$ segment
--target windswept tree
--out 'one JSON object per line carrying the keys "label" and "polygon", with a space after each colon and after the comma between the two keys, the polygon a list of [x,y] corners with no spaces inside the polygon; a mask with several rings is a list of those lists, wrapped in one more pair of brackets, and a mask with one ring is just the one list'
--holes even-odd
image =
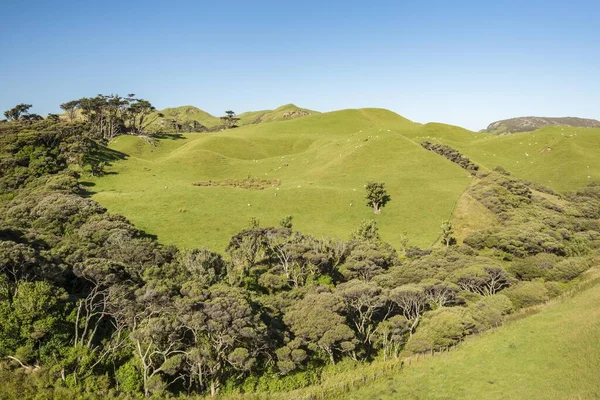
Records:
{"label": "windswept tree", "polygon": [[[32,106],[31,104],[19,104],[14,107],[4,112],[6,119],[10,121],[14,121],[28,119],[29,111]],[[35,115],[37,114],[32,114]]]}
{"label": "windswept tree", "polygon": [[78,100],[74,100],[67,102],[60,105],[60,108],[66,113],[68,118],[70,121],[74,121],[76,117],[77,113],[77,110],[80,105],[80,101]]}
{"label": "windswept tree", "polygon": [[237,117],[234,111],[228,110],[229,111],[225,111],[225,116],[219,118],[223,121],[223,123],[226,129],[229,129],[237,127],[237,122],[241,119]]}
{"label": "windswept tree", "polygon": [[[373,334],[378,321],[383,321],[389,316],[391,309],[388,305],[387,297],[379,286],[372,282],[367,282],[359,280],[352,280],[348,282],[340,284],[336,289],[336,293],[340,295],[344,301],[346,308],[346,313],[362,343],[370,350]],[[378,320],[378,314],[382,314]]]}
{"label": "windswept tree", "polygon": [[380,214],[382,208],[391,200],[391,196],[387,192],[385,188],[385,184],[380,182],[368,182],[365,187],[367,195],[366,193],[367,206],[372,207],[375,214]]}
{"label": "windswept tree", "polygon": [[413,284],[407,284],[394,289],[390,293],[390,300],[397,306],[401,313],[410,323],[409,331],[412,336],[419,322],[422,315],[426,309],[428,299],[424,289],[420,286]]}

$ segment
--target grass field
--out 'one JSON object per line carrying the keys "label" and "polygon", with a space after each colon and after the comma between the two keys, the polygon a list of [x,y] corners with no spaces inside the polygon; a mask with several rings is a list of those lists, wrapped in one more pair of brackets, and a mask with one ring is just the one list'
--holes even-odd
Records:
{"label": "grass field", "polygon": [[600,181],[600,129],[560,127],[549,127],[537,131],[500,136],[482,133],[475,133],[458,128],[435,124],[429,124],[421,131],[414,131],[413,137],[420,140],[426,137],[430,140],[442,142],[458,149],[478,164],[490,169],[500,165],[518,177],[540,183],[562,192],[574,190],[594,181]]}
{"label": "grass field", "polygon": [[596,285],[571,297],[549,305],[537,314],[510,323],[502,327],[466,341],[454,351],[437,355],[406,367],[393,377],[370,384],[350,394],[344,395],[344,399],[371,399],[376,400],[407,399],[529,399],[600,399],[600,341],[600,285]]}
{"label": "grass field", "polygon": [[[112,211],[125,215],[139,227],[157,236],[162,242],[187,247],[205,246],[222,252],[231,236],[246,226],[250,217],[257,217],[264,224],[276,224],[279,219],[287,215],[293,215],[295,228],[319,236],[347,237],[362,219],[375,217],[364,201],[364,186],[368,180],[384,181],[393,199],[378,218],[383,239],[398,245],[400,232],[406,230],[414,245],[430,245],[437,239],[441,222],[448,219],[459,196],[469,185],[469,174],[454,164],[424,149],[401,134],[420,126],[386,110],[366,109],[334,112],[285,121],[250,126],[215,134],[188,134],[179,139],[164,139],[155,148],[136,137],[122,135],[109,147],[128,155],[126,160],[115,162],[104,177],[91,179],[93,198]],[[258,191],[224,187],[196,187],[191,184],[199,180],[243,179],[248,176],[281,180],[281,186]]]}
{"label": "grass field", "polygon": [[[413,245],[429,246],[438,238],[441,223],[450,217],[460,197],[471,181],[468,173],[453,163],[419,146],[423,140],[439,141],[456,148],[487,170],[502,165],[516,176],[542,183],[560,191],[573,190],[600,178],[600,129],[552,127],[531,133],[500,136],[472,132],[459,127],[440,124],[416,124],[389,111],[380,109],[360,109],[318,114],[296,119],[245,126],[234,130],[208,134],[186,134],[178,138],[162,139],[155,148],[135,136],[118,137],[109,147],[127,155],[127,159],[115,162],[104,177],[91,179],[93,198],[112,211],[125,215],[140,228],[155,235],[164,243],[188,247],[205,246],[221,252],[232,235],[245,227],[251,217],[256,217],[265,225],[272,225],[285,215],[293,215],[295,229],[319,236],[346,238],[363,218],[377,218],[384,240],[399,246],[400,233],[406,231]],[[258,191],[225,187],[196,187],[191,184],[199,180],[243,179],[247,176],[281,181],[281,186]],[[385,182],[393,199],[380,215],[376,216],[365,206],[363,185],[370,180]],[[461,199],[456,217],[459,229],[477,228],[489,221],[473,221],[469,199]],[[277,108],[277,115],[293,106]]]}

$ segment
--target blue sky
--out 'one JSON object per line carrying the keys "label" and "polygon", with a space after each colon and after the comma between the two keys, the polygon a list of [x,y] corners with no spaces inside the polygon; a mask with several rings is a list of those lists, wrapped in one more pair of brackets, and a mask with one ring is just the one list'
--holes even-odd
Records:
{"label": "blue sky", "polygon": [[58,112],[60,102],[101,93],[134,93],[151,101],[158,108],[191,104],[217,115],[230,108],[238,112],[270,108],[289,103],[322,111],[361,107],[385,107],[418,122],[439,121],[479,130],[494,120],[523,115],[600,117],[600,1],[460,1],[326,1],[175,1],[127,1],[76,2],[66,1],[29,1],[26,6],[13,2],[3,4],[0,28],[0,110],[4,110],[20,102],[32,103],[37,113]]}

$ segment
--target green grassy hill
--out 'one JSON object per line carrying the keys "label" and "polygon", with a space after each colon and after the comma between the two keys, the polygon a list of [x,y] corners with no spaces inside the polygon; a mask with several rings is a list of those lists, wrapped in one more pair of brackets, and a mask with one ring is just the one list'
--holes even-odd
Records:
{"label": "green grassy hill", "polygon": [[[378,109],[340,111],[291,120],[249,126],[213,134],[188,134],[177,140],[160,140],[156,148],[135,137],[122,135],[109,146],[128,155],[127,160],[115,162],[105,177],[92,179],[94,198],[110,210],[125,215],[141,228],[158,236],[161,241],[186,247],[207,246],[212,249],[222,251],[232,235],[245,227],[250,217],[257,217],[263,225],[274,224],[285,215],[293,215],[296,229],[319,236],[347,237],[363,218],[376,218],[364,201],[364,185],[368,180],[384,181],[393,199],[377,219],[384,239],[398,246],[400,232],[407,231],[412,243],[421,246],[431,245],[438,237],[440,224],[450,217],[456,201],[469,184],[469,174],[458,166],[426,150],[402,134],[421,127],[389,111]],[[226,187],[195,187],[191,183],[201,180],[243,179],[248,176],[281,180],[281,186],[258,191]]]}
{"label": "green grassy hill", "polygon": [[291,119],[310,115],[319,114],[319,112],[298,107],[293,104],[287,104],[272,110],[252,111],[243,113],[238,115],[240,119],[239,124],[244,125],[276,121],[278,120]]}
{"label": "green grassy hill", "polygon": [[[161,241],[185,247],[205,246],[222,252],[231,236],[246,226],[249,218],[256,217],[265,225],[272,225],[285,215],[293,215],[296,229],[316,235],[346,238],[362,219],[376,217],[384,240],[399,246],[400,232],[407,231],[413,245],[430,246],[438,238],[441,222],[449,218],[458,203],[455,221],[460,231],[494,222],[484,213],[474,213],[467,198],[458,199],[470,183],[469,173],[448,160],[421,147],[420,143],[425,140],[444,143],[458,149],[486,170],[501,165],[516,176],[549,186],[559,191],[574,190],[594,180],[600,180],[600,129],[552,127],[535,132],[501,136],[472,132],[462,128],[443,124],[417,124],[381,108],[340,111],[245,126],[233,130],[208,134],[187,134],[178,139],[161,139],[155,148],[137,137],[123,136],[111,143],[110,148],[126,154],[128,158],[108,168],[109,175],[92,179],[94,198],[110,210],[125,215],[141,228],[158,236]],[[194,187],[191,183],[202,180],[244,179],[249,177],[281,181],[281,186],[258,191],[227,187]],[[385,182],[392,197],[390,204],[377,217],[365,206],[363,185],[370,180]],[[293,106],[286,106],[276,110],[280,116]]]}
{"label": "green grassy hill", "polygon": [[522,133],[504,136],[470,132],[461,128],[445,126],[438,124],[429,124],[424,126],[423,130],[414,132],[413,136],[415,140],[427,140],[441,142],[457,149],[481,166],[490,169],[500,165],[518,177],[540,183],[562,192],[575,190],[591,182],[600,180],[600,129],[564,127],[548,127],[534,132]]}
{"label": "green grassy hill", "polygon": [[550,305],[537,314],[511,323],[505,326],[470,339],[453,351],[441,354],[406,367],[400,372],[391,378],[368,385],[353,393],[344,395],[343,399],[375,399],[380,400],[405,399],[600,399],[600,382],[598,375],[600,364],[600,285],[596,285],[572,297]]}
{"label": "green grassy hill", "polygon": [[[147,120],[153,122],[150,127],[150,131],[154,127],[159,127],[160,121],[172,119],[176,120],[180,123],[187,123],[195,120],[196,121],[205,126],[210,128],[221,124],[220,118],[212,115],[194,106],[182,106],[180,107],[167,108],[155,112],[150,115]],[[158,116],[159,113],[163,114],[162,118]]]}

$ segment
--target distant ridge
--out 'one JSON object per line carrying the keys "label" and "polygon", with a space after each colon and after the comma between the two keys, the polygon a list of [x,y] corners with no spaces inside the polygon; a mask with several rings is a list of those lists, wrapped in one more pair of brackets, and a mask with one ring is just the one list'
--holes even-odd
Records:
{"label": "distant ridge", "polygon": [[[203,131],[211,129],[217,129],[222,123],[220,117],[214,116],[209,113],[194,106],[187,105],[183,106],[166,108],[162,110],[158,110],[150,116],[152,130],[161,130],[165,129],[192,132]],[[279,107],[273,110],[266,110],[245,112],[237,115],[239,119],[238,126],[249,125],[281,120],[293,119],[321,113],[313,110],[301,108],[293,104],[288,104]]]}
{"label": "distant ridge", "polygon": [[244,125],[255,124],[280,120],[293,119],[316,114],[320,114],[319,112],[299,107],[293,104],[287,104],[272,110],[266,110],[245,112],[237,116],[240,118],[240,125]]}
{"label": "distant ridge", "polygon": [[551,118],[553,117],[524,117],[508,119],[494,122],[489,125],[484,131],[492,134],[503,135],[522,132],[527,132],[534,131],[541,128],[549,126],[563,126],[572,127],[595,128],[600,127],[600,121],[592,119],[588,119],[573,117]]}

